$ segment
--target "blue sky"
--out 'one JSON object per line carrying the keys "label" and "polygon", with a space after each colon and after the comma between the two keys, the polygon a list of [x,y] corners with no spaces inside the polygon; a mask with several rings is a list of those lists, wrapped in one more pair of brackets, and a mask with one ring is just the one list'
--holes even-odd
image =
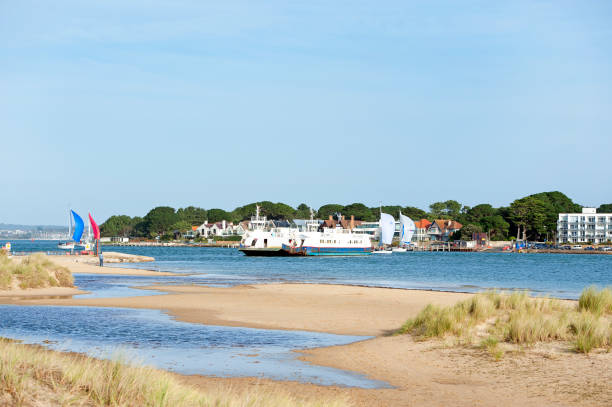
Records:
{"label": "blue sky", "polygon": [[612,2],[606,1],[396,1],[266,1],[26,1],[0,0],[0,155],[2,163],[0,223],[63,223],[68,205],[102,220],[113,214],[141,215],[156,205],[218,207],[229,209],[258,200],[282,201],[293,205],[356,202],[411,205],[426,208],[431,202],[454,199],[468,205],[486,202],[501,206],[527,194],[551,190],[561,190],[585,206],[612,202],[610,166],[612,154]]}

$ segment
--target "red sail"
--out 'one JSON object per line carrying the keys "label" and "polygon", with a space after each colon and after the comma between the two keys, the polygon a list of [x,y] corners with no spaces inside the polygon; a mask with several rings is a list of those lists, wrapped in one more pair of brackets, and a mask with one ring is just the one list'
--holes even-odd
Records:
{"label": "red sail", "polygon": [[90,213],[89,214],[89,219],[92,227],[94,240],[95,239],[99,239],[100,237],[100,231],[98,226],[92,217]]}

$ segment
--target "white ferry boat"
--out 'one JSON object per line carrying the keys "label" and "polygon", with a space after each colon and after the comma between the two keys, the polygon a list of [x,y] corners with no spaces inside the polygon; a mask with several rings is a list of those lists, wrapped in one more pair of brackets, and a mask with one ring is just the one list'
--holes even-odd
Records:
{"label": "white ferry boat", "polygon": [[321,232],[309,232],[296,235],[290,244],[283,244],[282,250],[287,255],[314,256],[343,256],[370,255],[372,252],[371,236],[367,234],[353,233],[351,230],[339,228],[326,228]]}
{"label": "white ferry boat", "polygon": [[267,231],[268,222],[266,216],[260,216],[260,207],[256,206],[256,216],[251,217],[250,228],[244,235],[240,244],[239,250],[248,256],[281,256],[285,255],[282,251],[283,244],[290,244],[292,240],[291,235],[298,231],[291,228],[273,228]]}

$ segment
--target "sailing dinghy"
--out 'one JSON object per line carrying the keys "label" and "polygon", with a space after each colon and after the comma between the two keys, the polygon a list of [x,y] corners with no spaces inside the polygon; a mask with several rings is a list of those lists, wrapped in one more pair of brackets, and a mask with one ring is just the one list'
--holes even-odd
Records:
{"label": "sailing dinghy", "polygon": [[399,212],[400,222],[400,242],[398,247],[391,249],[395,252],[406,252],[407,250],[406,245],[410,245],[412,237],[416,230],[415,224],[412,219],[400,213]]}
{"label": "sailing dinghy", "polygon": [[84,229],[84,223],[81,217],[77,213],[70,209],[69,216],[69,235],[72,230],[73,218],[74,220],[74,232],[72,235],[72,241],[65,242],[61,242],[58,244],[58,248],[64,250],[73,250],[77,244],[79,245]]}

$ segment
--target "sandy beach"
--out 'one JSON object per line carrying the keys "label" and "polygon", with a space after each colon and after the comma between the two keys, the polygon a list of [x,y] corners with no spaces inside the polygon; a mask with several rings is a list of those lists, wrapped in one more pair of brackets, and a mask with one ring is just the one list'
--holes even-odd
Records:
{"label": "sandy beach", "polygon": [[[574,353],[556,344],[539,345],[508,354],[500,361],[494,361],[489,354],[475,345],[455,347],[441,341],[416,342],[409,335],[391,336],[392,332],[428,304],[449,305],[468,297],[472,294],[315,284],[271,284],[223,288],[196,286],[163,286],[141,287],[163,291],[164,295],[122,298],[83,299],[22,297],[5,300],[15,304],[42,304],[160,309],[182,321],[205,324],[310,331],[369,336],[374,338],[347,345],[302,351],[300,358],[311,363],[353,371],[390,384],[394,388],[382,389],[360,389],[276,381],[257,378],[219,378],[199,376],[180,376],[183,381],[201,388],[224,382],[236,389],[248,389],[257,386],[263,389],[283,389],[299,395],[322,396],[346,395],[356,406],[597,406],[612,405],[612,354],[601,351],[587,355]],[[86,272],[91,266],[74,262],[62,262],[73,271]]]}

